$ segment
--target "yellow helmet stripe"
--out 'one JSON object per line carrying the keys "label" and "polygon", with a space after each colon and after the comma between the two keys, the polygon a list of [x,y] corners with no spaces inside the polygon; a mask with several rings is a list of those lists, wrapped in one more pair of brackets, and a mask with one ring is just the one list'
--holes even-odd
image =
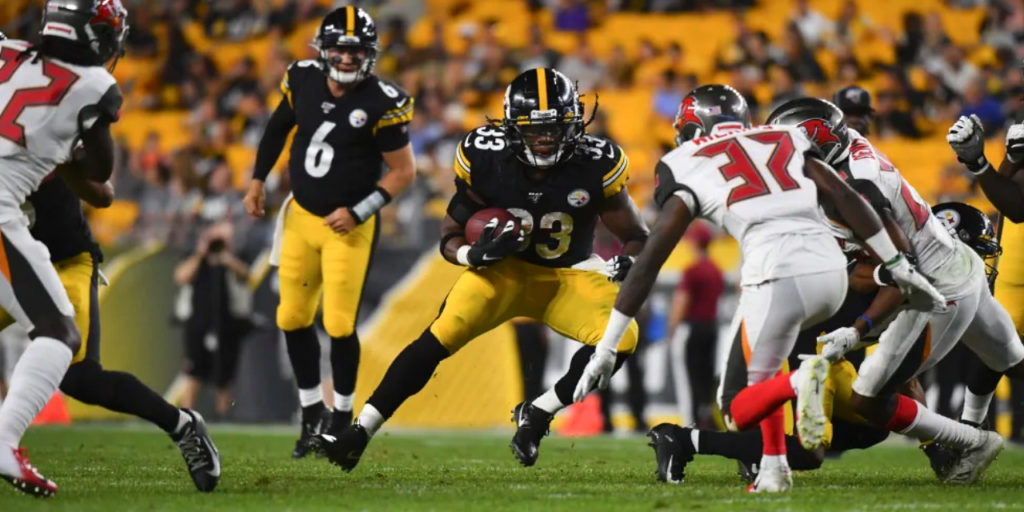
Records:
{"label": "yellow helmet stripe", "polygon": [[356,14],[354,6],[350,5],[346,7],[346,36],[355,36],[355,24]]}
{"label": "yellow helmet stripe", "polygon": [[539,99],[539,110],[543,111],[548,110],[548,99],[546,79],[546,70],[543,68],[538,68],[537,70],[538,91]]}

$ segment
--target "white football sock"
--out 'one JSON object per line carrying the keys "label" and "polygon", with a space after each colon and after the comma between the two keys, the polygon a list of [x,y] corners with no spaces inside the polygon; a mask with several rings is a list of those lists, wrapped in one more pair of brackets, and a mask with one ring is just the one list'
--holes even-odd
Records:
{"label": "white football sock", "polygon": [[553,387],[532,401],[532,405],[550,414],[554,414],[566,406],[562,403]]}
{"label": "white football sock", "polygon": [[298,392],[300,404],[303,408],[311,406],[323,401],[323,394],[321,386],[316,386],[318,387],[307,389],[299,389]]}
{"label": "white football sock", "polygon": [[971,422],[975,424],[981,424],[986,419],[991,401],[994,395],[994,391],[985,395],[977,395],[971,392],[969,388],[965,390],[963,409],[961,416],[961,420]]}
{"label": "white football sock", "polygon": [[768,468],[783,467],[788,467],[787,455],[762,455],[760,469],[763,470]]}
{"label": "white football sock", "polygon": [[346,395],[341,394],[335,391],[334,394],[334,411],[349,412],[353,411],[354,401],[354,393]]}
{"label": "white football sock", "polygon": [[370,438],[377,432],[384,422],[385,420],[381,413],[376,408],[370,404],[366,404],[360,413],[355,423],[363,427]]}
{"label": "white football sock", "polygon": [[699,448],[699,439],[700,431],[696,428],[691,429],[690,438],[695,453],[700,453]]}
{"label": "white football sock", "polygon": [[902,434],[917,438],[922,441],[933,440],[945,443],[956,448],[966,448],[977,444],[981,438],[981,431],[972,427],[935,413],[919,403],[917,407],[917,414],[911,425],[899,432]]}
{"label": "white football sock", "polygon": [[14,368],[6,401],[0,407],[0,443],[4,443],[17,448],[24,433],[32,421],[55,393],[74,355],[65,343],[56,339],[45,337],[38,337],[31,342]]}

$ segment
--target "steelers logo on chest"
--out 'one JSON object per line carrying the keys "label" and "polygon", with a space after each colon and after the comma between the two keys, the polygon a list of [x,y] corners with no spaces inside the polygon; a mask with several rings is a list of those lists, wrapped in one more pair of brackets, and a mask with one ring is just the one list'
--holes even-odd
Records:
{"label": "steelers logo on chest", "polygon": [[581,208],[590,202],[590,193],[583,189],[576,189],[568,194],[567,200],[569,205],[576,208]]}
{"label": "steelers logo on chest", "polygon": [[361,128],[367,123],[368,117],[367,113],[363,110],[357,108],[350,112],[348,118],[350,125],[354,128]]}

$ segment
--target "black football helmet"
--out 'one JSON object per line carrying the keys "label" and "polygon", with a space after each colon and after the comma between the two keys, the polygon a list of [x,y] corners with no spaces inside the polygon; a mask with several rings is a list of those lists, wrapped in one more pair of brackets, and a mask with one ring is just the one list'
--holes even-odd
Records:
{"label": "black football helmet", "polygon": [[128,13],[120,0],[47,0],[43,14],[41,36],[44,41],[51,38],[66,42],[70,42],[95,57],[98,66],[113,60],[109,69],[112,71],[117,61],[124,53],[125,42],[129,29],[127,18]]}
{"label": "black football helmet", "polygon": [[[353,84],[363,80],[372,74],[376,63],[379,46],[376,24],[370,15],[360,7],[346,6],[334,10],[323,19],[311,46],[317,50],[322,69],[332,79],[341,84]],[[328,54],[328,48],[357,48],[365,51],[365,57],[361,61],[357,59],[358,70],[354,72],[343,72],[335,66],[340,57],[331,58]]]}
{"label": "black football helmet", "polygon": [[831,102],[822,99],[806,97],[788,101],[776,108],[768,117],[767,124],[776,125],[798,126],[804,131],[810,141],[816,145],[825,161],[835,167],[848,158],[851,138],[845,122],[843,112]]}
{"label": "black football helmet", "polygon": [[740,127],[746,128],[751,126],[751,115],[746,101],[740,93],[730,86],[714,84],[700,86],[692,91],[685,97],[680,105],[674,124],[676,132],[675,143],[679,145],[698,137],[709,134],[715,126],[724,123],[733,123]]}
{"label": "black football helmet", "polygon": [[944,202],[932,207],[933,214],[943,221],[950,233],[972,248],[986,262],[986,271],[990,283],[994,281],[998,272],[993,264],[995,259],[1001,254],[1002,248],[995,235],[995,230],[989,218],[981,211],[967,204],[956,202]]}
{"label": "black football helmet", "polygon": [[584,110],[576,85],[560,72],[552,68],[536,68],[522,73],[513,80],[506,90],[504,101],[504,117],[501,122],[506,141],[513,150],[517,158],[526,164],[538,168],[548,168],[567,160],[572,156],[585,131]]}

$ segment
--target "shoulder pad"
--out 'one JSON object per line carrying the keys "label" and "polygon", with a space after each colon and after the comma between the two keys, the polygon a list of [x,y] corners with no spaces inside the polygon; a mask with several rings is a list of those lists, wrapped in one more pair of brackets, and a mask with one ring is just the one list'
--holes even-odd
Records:
{"label": "shoulder pad", "polygon": [[281,92],[288,98],[290,104],[294,106],[292,99],[293,92],[304,79],[304,77],[308,72],[312,71],[322,76],[321,65],[319,61],[314,59],[306,59],[293,62],[287,69],[280,85]]}
{"label": "shoulder pad", "polygon": [[609,197],[616,194],[622,190],[628,180],[628,174],[629,160],[622,148],[610,139],[588,135],[584,135],[576,148],[576,157],[582,159],[592,166],[595,171],[600,173],[605,197]]}
{"label": "shoulder pad", "polygon": [[461,141],[456,152],[454,164],[454,170],[457,177],[466,183],[472,185],[472,169],[486,169],[486,160],[502,155],[507,148],[504,132],[500,128],[489,125],[485,125],[476,128],[468,133]]}

